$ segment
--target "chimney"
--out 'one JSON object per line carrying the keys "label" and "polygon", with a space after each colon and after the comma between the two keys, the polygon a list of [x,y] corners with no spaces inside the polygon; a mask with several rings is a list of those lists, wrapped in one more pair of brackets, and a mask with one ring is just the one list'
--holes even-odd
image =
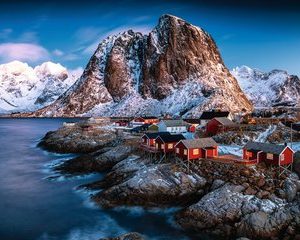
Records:
{"label": "chimney", "polygon": [[287,146],[287,142],[285,142],[284,144],[285,148]]}

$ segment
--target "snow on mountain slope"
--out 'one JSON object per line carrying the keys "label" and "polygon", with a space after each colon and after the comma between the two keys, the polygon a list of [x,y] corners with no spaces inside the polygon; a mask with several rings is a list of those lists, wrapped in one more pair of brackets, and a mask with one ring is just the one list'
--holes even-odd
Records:
{"label": "snow on mountain slope", "polygon": [[27,63],[23,63],[18,61],[14,61],[9,63],[0,65],[0,113],[27,111],[32,111],[51,103],[54,101],[80,76],[81,72],[77,70],[69,74],[66,68],[58,64],[50,62],[46,62],[34,68],[30,67]]}
{"label": "snow on mountain slope", "polygon": [[145,114],[160,114],[169,113],[173,115],[199,116],[203,110],[218,108],[238,112],[244,109],[248,111],[252,109],[252,105],[241,90],[236,80],[225,66],[215,43],[211,36],[201,28],[194,26],[179,18],[169,15],[164,15],[159,18],[158,25],[146,36],[131,30],[109,37],[101,42],[86,67],[80,79],[67,91],[52,104],[31,114],[31,116],[71,116],[94,115],[124,115],[129,116]]}
{"label": "snow on mountain slope", "polygon": [[266,107],[276,105],[295,105],[300,102],[300,81],[297,76],[289,75],[286,71],[278,70],[273,70],[266,73],[256,69],[252,69],[246,66],[242,66],[240,67],[234,68],[231,72],[233,76],[237,79],[242,89],[255,107]]}

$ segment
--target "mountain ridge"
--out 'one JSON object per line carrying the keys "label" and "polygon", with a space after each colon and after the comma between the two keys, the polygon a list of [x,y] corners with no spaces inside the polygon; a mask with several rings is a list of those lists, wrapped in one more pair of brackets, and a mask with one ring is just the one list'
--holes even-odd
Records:
{"label": "mountain ridge", "polygon": [[219,108],[236,112],[243,110],[250,111],[252,106],[238,85],[236,80],[225,66],[218,49],[213,39],[206,31],[172,15],[162,15],[159,20],[157,26],[147,35],[136,33],[131,30],[107,38],[101,42],[86,67],[80,79],[66,92],[53,103],[46,107],[33,113],[34,116],[55,116],[116,115],[131,115],[152,114],[159,115],[168,113],[172,115],[179,115],[184,111],[188,117],[200,115],[201,111],[213,108]]}

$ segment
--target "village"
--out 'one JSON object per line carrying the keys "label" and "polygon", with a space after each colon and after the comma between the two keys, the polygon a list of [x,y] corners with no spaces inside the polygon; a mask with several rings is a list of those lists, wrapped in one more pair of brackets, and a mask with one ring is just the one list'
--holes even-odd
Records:
{"label": "village", "polygon": [[[268,239],[283,234],[288,240],[300,235],[298,226],[300,186],[299,175],[299,117],[294,114],[265,114],[237,115],[224,111],[215,110],[203,112],[199,118],[191,118],[143,116],[129,118],[121,117],[93,117],[82,119],[69,119],[58,130],[49,132],[40,140],[39,147],[56,153],[74,153],[78,156],[63,161],[53,167],[54,175],[49,179],[53,180],[62,176],[68,178],[100,173],[100,178],[82,185],[77,189],[94,192],[89,197],[94,203],[103,208],[134,207],[153,208],[180,207],[173,215],[177,224],[186,231],[205,232],[211,234],[230,236],[245,236],[251,239]],[[263,225],[256,225],[259,220]]]}
{"label": "village", "polygon": [[[286,114],[281,117],[273,117],[274,112],[270,114],[263,113],[263,115],[254,114],[250,115],[238,116],[234,115],[227,111],[214,110],[203,112],[200,118],[174,119],[169,116],[165,116],[161,118],[153,116],[144,116],[132,118],[118,117],[107,118],[99,117],[92,117],[81,123],[81,126],[84,131],[91,131],[100,124],[110,126],[123,136],[126,136],[134,140],[130,141],[133,146],[139,149],[146,157],[159,163],[172,160],[183,165],[188,169],[200,160],[204,160],[222,163],[249,166],[253,166],[262,163],[277,172],[279,176],[286,171],[290,172],[293,171],[293,164],[295,159],[300,157],[298,152],[290,145],[293,141],[293,132],[296,142],[299,137],[300,121],[299,114],[294,117],[287,118]],[[222,150],[222,144],[215,140],[219,134],[230,133],[234,138],[234,134],[239,134],[249,131],[253,131],[263,126],[267,129],[267,133],[271,126],[283,125],[290,129],[290,135],[288,141],[284,138],[282,143],[267,143],[258,138],[244,142],[240,153],[232,151],[228,152]],[[69,127],[75,126],[75,123],[65,123],[64,126]]]}

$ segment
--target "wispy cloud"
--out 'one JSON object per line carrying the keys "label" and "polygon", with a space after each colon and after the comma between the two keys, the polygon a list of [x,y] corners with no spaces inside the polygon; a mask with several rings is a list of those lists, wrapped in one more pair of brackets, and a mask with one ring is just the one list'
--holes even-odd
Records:
{"label": "wispy cloud", "polygon": [[37,43],[39,40],[38,33],[34,31],[25,31],[27,32],[23,32],[19,37],[18,39],[17,37],[17,41],[22,43],[26,42],[27,43]]}
{"label": "wispy cloud", "polygon": [[4,44],[0,44],[0,61],[2,62],[6,62],[15,60],[31,62],[32,63],[37,62],[43,60],[49,59],[49,52],[45,48],[41,46],[36,44],[24,43],[2,43]]}
{"label": "wispy cloud", "polygon": [[58,49],[56,49],[52,51],[52,54],[55,56],[59,57],[64,55],[64,52]]}

